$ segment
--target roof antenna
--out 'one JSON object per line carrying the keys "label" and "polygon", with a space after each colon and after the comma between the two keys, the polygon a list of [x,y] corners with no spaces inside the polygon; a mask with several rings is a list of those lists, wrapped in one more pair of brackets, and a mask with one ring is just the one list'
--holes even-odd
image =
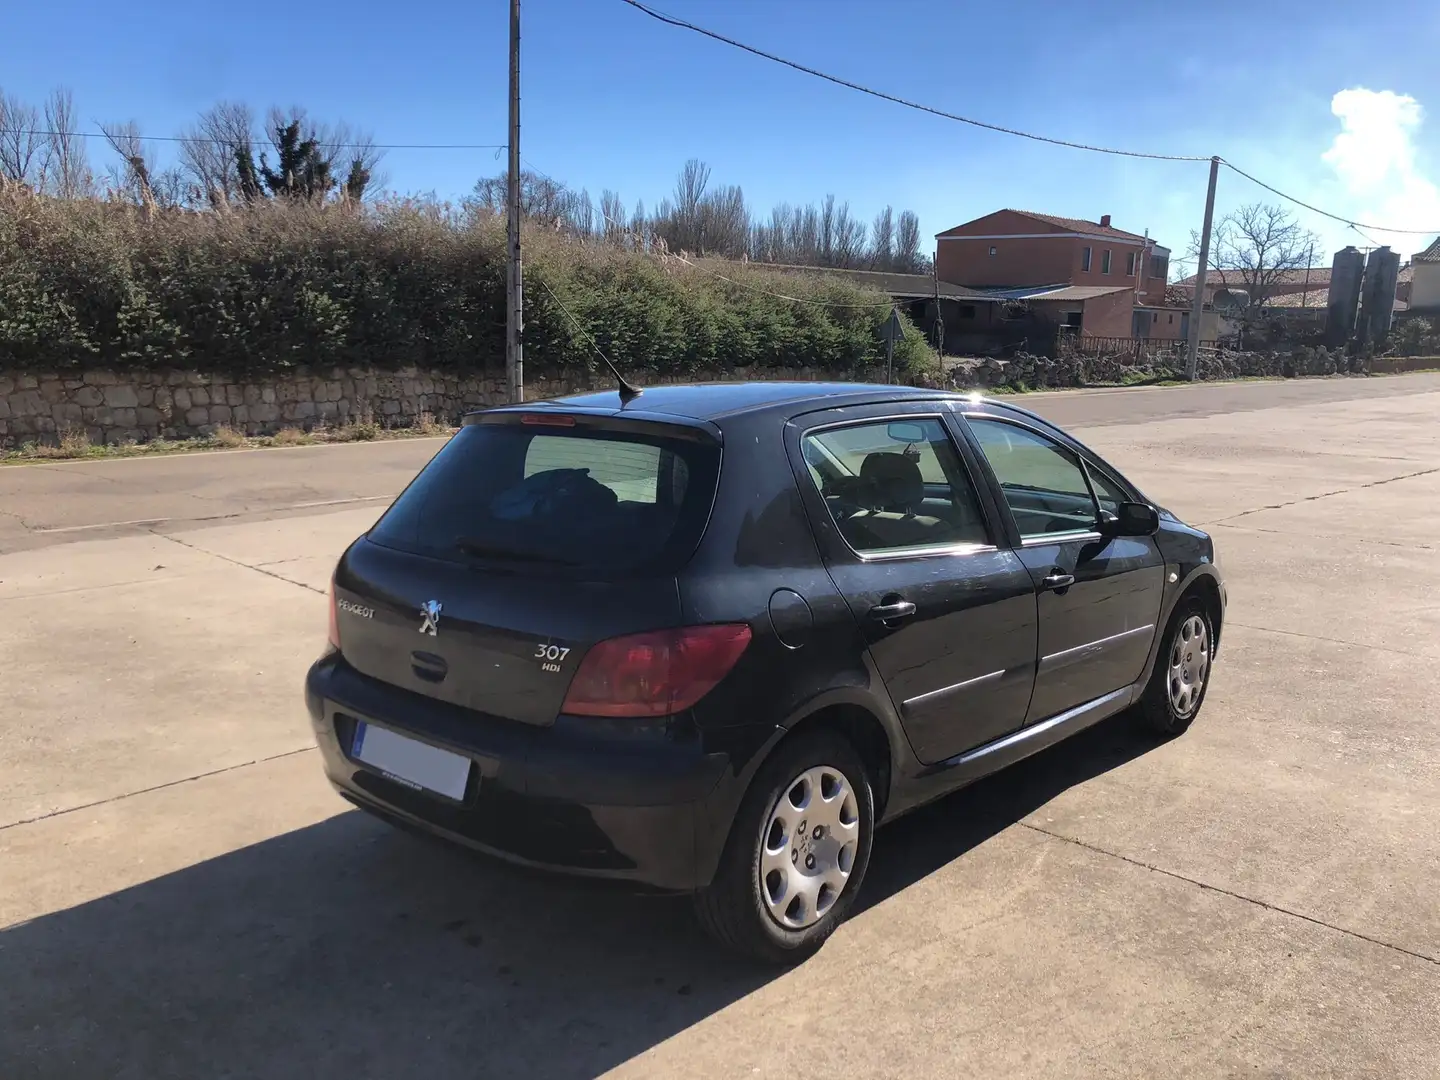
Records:
{"label": "roof antenna", "polygon": [[537,278],[545,290],[578,331],[583,335],[614,377],[618,385],[618,392],[622,406],[640,396],[643,392],[642,388],[629,382],[621,373],[617,367],[600,348],[594,338],[565,306],[543,278],[539,278],[537,273]]}

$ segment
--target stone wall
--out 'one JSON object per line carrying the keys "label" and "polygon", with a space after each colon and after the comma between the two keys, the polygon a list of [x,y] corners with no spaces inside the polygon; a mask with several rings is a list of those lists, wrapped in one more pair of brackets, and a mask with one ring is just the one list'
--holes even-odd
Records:
{"label": "stone wall", "polygon": [[[65,431],[85,432],[92,443],[120,443],[207,435],[223,424],[247,434],[269,434],[287,426],[307,430],[362,420],[398,427],[407,426],[423,413],[453,423],[466,411],[506,400],[506,386],[501,372],[462,376],[413,370],[389,372],[354,368],[248,378],[180,371],[150,373],[0,374],[0,446],[9,447],[31,441],[52,441]],[[816,380],[848,376],[802,368],[750,373],[740,369],[694,373],[682,379],[638,371],[629,373],[642,384],[754,378]],[[527,381],[527,398],[537,399],[614,384],[607,379],[583,372],[574,377],[539,376]]]}
{"label": "stone wall", "polygon": [[[53,441],[66,430],[83,431],[94,444],[209,435],[222,424],[248,434],[271,434],[287,426],[306,430],[364,420],[402,428],[423,414],[453,423],[466,411],[506,400],[505,380],[499,373],[464,376],[416,371],[382,372],[369,369],[337,369],[249,378],[178,371],[165,373],[0,374],[0,448],[32,441]],[[937,387],[1031,389],[1129,383],[1177,377],[1178,371],[1132,356],[1074,356],[1055,359],[1021,354],[1008,358],[947,360],[944,372],[905,380]],[[1202,354],[1199,374],[1202,379],[1385,372],[1438,366],[1435,358],[1364,359],[1325,349],[1308,347],[1260,352],[1216,352]],[[721,369],[675,377],[637,370],[629,374],[643,386],[681,382],[759,379],[812,381],[860,379],[856,373],[803,368]],[[582,371],[573,376],[538,376],[527,381],[527,398],[537,399],[614,385],[608,378]]]}

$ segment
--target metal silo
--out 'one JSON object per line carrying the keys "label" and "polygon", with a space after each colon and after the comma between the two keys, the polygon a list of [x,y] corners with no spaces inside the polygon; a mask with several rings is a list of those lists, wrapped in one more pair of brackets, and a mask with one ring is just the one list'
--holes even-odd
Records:
{"label": "metal silo", "polygon": [[1362,292],[1359,336],[1362,341],[1378,344],[1384,341],[1391,327],[1396,296],[1400,259],[1400,255],[1385,245],[1371,252],[1367,261]]}
{"label": "metal silo", "polygon": [[1341,345],[1349,341],[1355,331],[1365,269],[1365,257],[1355,246],[1349,246],[1334,255],[1328,297],[1327,336],[1332,344]]}

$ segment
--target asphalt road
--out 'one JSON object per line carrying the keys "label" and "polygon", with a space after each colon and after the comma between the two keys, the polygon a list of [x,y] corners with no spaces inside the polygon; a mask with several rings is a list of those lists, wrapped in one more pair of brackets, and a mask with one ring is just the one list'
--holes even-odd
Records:
{"label": "asphalt road", "polygon": [[1440,1076],[1440,724],[1432,684],[1440,657],[1440,377],[1422,375],[1026,397],[1026,404],[1072,428],[1168,507],[1215,532],[1232,600],[1206,711],[1187,736],[1163,745],[1134,732],[1123,716],[882,831],[861,911],[812,962],[790,973],[759,972],[716,952],[691,924],[685,904],[530,876],[399,834],[346,808],[321,781],[298,688],[325,632],[324,589],[334,558],[440,444],[420,441],[0,469],[0,1055],[1,1077],[527,1077],[1058,1076]]}

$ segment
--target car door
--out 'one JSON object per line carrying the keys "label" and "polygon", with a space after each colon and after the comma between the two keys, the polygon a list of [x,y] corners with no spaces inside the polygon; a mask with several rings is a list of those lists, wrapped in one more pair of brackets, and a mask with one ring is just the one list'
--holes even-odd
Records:
{"label": "car door", "polygon": [[1028,570],[1015,552],[995,542],[996,522],[986,515],[972,472],[977,462],[953,437],[940,410],[931,405],[825,411],[794,420],[788,441],[809,514],[829,573],[852,610],[918,759],[927,764],[941,761],[1018,729],[1024,721],[1031,692],[1036,654],[1036,597]]}
{"label": "car door", "polygon": [[1036,722],[1129,685],[1141,676],[1155,635],[1164,586],[1165,562],[1153,537],[1106,537],[1101,534],[1102,499],[1112,514],[1117,503],[1130,497],[1114,479],[1038,426],[985,414],[966,414],[964,422],[986,462],[1012,516],[1020,544],[1018,554],[1028,568],[1038,594],[1038,661],[1035,685],[1026,722]]}

